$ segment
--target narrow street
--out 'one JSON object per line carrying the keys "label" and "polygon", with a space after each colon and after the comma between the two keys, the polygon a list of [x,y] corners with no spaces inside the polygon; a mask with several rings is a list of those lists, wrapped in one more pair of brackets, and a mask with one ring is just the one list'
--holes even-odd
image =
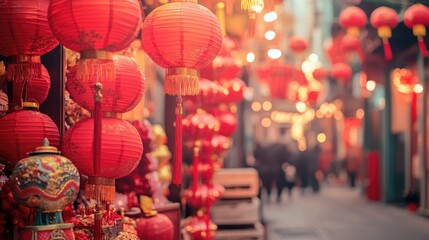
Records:
{"label": "narrow street", "polygon": [[425,240],[429,239],[429,219],[410,212],[405,209],[381,203],[374,202],[370,202],[360,195],[358,189],[354,190],[344,187],[325,186],[318,195],[309,192],[304,195],[301,194],[300,189],[295,189],[292,199],[288,199],[285,192],[282,201],[283,202],[279,203],[273,200],[269,203],[264,199],[263,208],[263,217],[267,225],[268,233],[267,240],[311,240],[315,239],[338,240],[380,240],[384,239],[393,240]]}

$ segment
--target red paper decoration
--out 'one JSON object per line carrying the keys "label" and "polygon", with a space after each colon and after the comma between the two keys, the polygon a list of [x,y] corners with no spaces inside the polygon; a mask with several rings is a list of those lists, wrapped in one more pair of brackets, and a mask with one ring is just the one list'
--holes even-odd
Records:
{"label": "red paper decoration", "polygon": [[141,217],[136,220],[136,227],[139,239],[142,240],[169,240],[173,239],[174,228],[172,221],[168,217],[163,214],[158,214],[148,217]]}
{"label": "red paper decoration", "polygon": [[367,17],[364,11],[358,7],[354,6],[350,6],[341,11],[340,15],[339,16],[339,22],[342,27],[347,29],[347,33],[351,36],[355,37],[359,36],[359,29],[365,26],[367,22]]}
{"label": "red paper decoration", "polygon": [[[127,56],[115,55],[113,58],[115,70],[115,80],[98,79],[99,82],[103,84],[102,92],[103,98],[101,102],[102,111],[107,112],[116,112],[123,113],[132,110],[140,101],[143,95],[145,86],[144,82],[145,78],[143,73],[135,61]],[[76,76],[77,71],[77,67],[75,66],[70,69],[67,78],[66,86],[75,102],[84,108],[90,111],[94,111],[94,85],[97,81],[97,79],[90,79],[87,81],[83,81]]]}
{"label": "red paper decoration", "polygon": [[26,101],[36,102],[40,105],[45,101],[49,93],[50,87],[51,82],[49,73],[45,67],[41,65],[41,77],[35,77],[32,79],[26,79],[26,81],[13,81],[13,103],[20,106],[21,101],[28,102]]}
{"label": "red paper decoration", "polygon": [[100,80],[113,79],[114,73],[112,58],[112,52],[122,50],[128,46],[136,37],[141,27],[142,17],[141,4],[139,0],[116,1],[92,0],[93,1],[81,0],[52,0],[49,5],[48,14],[48,18],[49,24],[56,38],[66,47],[70,49],[81,53],[81,59],[78,63],[78,78],[85,81],[91,79]]}
{"label": "red paper decoration", "polygon": [[36,0],[32,1],[22,0],[5,0],[0,3],[0,55],[8,57],[8,79],[21,82],[37,77],[41,77],[41,69],[40,56],[50,51],[58,45],[58,42],[52,33],[47,21],[47,12],[49,0]]}
{"label": "red paper decoration", "polygon": [[352,70],[350,66],[348,64],[344,63],[337,63],[333,65],[331,72],[331,76],[337,80],[342,84],[346,84],[344,83],[349,80],[352,75]]}
{"label": "red paper decoration", "polygon": [[[63,137],[63,154],[71,160],[78,168],[80,173],[90,177],[89,182],[92,185],[98,184],[106,186],[105,191],[113,191],[103,193],[107,199],[113,199],[114,197],[114,179],[123,177],[131,173],[138,164],[141,158],[143,150],[142,141],[136,129],[129,122],[115,118],[102,118],[102,132],[100,158],[100,162],[101,170],[100,174],[96,175],[93,157],[93,148],[94,140],[93,136],[94,130],[94,118],[88,118],[79,121],[70,128]],[[95,183],[90,181],[97,181]]]}
{"label": "red paper decoration", "polygon": [[8,114],[0,118],[0,157],[3,157],[6,162],[8,168],[12,169],[19,160],[27,157],[27,153],[32,151],[37,147],[38,147],[45,137],[48,138],[52,146],[59,146],[59,134],[58,129],[54,122],[47,116],[37,111],[27,110],[20,110]]}
{"label": "red paper decoration", "polygon": [[429,24],[429,18],[427,17],[429,14],[429,8],[422,4],[414,4],[405,11],[404,16],[404,22],[406,26],[413,29],[413,33],[418,39],[419,46],[422,54],[425,57],[429,56],[426,46],[424,42],[423,37],[426,36],[426,28]]}
{"label": "red paper decoration", "polygon": [[289,38],[289,48],[296,54],[301,54],[305,52],[308,48],[308,44],[307,40],[301,37],[296,36]]}
{"label": "red paper decoration", "polygon": [[385,55],[386,60],[392,60],[392,52],[389,43],[388,39],[391,37],[392,33],[391,29],[397,26],[398,22],[398,15],[394,9],[386,7],[379,7],[373,11],[370,17],[370,21],[373,27],[377,28],[378,32],[378,36],[383,39],[383,44]]}

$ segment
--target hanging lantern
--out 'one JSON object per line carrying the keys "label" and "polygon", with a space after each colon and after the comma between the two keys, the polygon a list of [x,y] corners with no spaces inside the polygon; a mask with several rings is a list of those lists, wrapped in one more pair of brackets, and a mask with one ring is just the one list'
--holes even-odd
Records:
{"label": "hanging lantern", "polygon": [[49,93],[50,87],[51,82],[49,73],[46,68],[42,64],[41,69],[41,77],[35,77],[32,79],[26,79],[26,81],[17,81],[13,82],[13,104],[20,106],[22,101],[27,102],[35,101],[40,105],[45,101]]}
{"label": "hanging lantern", "polygon": [[227,90],[225,98],[222,101],[222,103],[229,104],[234,103],[238,103],[243,100],[243,92],[246,86],[244,82],[241,79],[237,78],[232,78],[234,79],[227,80],[223,80],[221,83],[226,89]]}
{"label": "hanging lantern", "polygon": [[[18,110],[10,113],[0,118],[0,156],[4,158],[9,169],[12,169],[19,160],[25,158],[28,152],[30,152],[36,148],[45,137],[49,139],[52,146],[59,146],[59,134],[57,126],[55,124],[48,116],[37,111],[27,110]],[[25,108],[27,103],[23,104]]]}
{"label": "hanging lantern", "polygon": [[341,26],[347,30],[347,34],[354,37],[358,37],[359,35],[360,30],[359,29],[364,27],[366,25],[367,21],[367,17],[364,11],[358,7],[354,6],[350,6],[342,10],[339,16],[339,22]]}
{"label": "hanging lantern", "polygon": [[339,48],[340,52],[346,55],[346,59],[349,60],[350,56],[351,53],[354,52],[356,53],[361,63],[364,59],[364,56],[361,48],[359,39],[353,36],[347,35],[346,35],[342,37],[341,40]]}
{"label": "hanging lantern", "polygon": [[111,1],[95,0],[91,1],[81,0],[53,0],[49,2],[48,17],[48,21],[53,33],[60,42],[66,47],[72,50],[80,53],[80,60],[78,63],[77,78],[86,81],[90,80],[97,81],[112,79],[114,77],[113,56],[112,52],[125,49],[136,37],[141,27],[142,19],[141,2],[137,0],[117,1]]}
{"label": "hanging lantern", "polygon": [[88,79],[88,81],[82,81],[82,79],[77,78],[77,65],[70,68],[67,77],[66,87],[75,102],[84,108],[92,112],[94,111],[94,93],[95,95],[94,85],[97,81],[103,84],[101,107],[103,112],[114,112],[123,113],[132,110],[140,101],[143,95],[145,86],[144,83],[145,78],[143,73],[140,68],[134,60],[126,56],[115,55],[113,58],[115,71],[115,77],[113,80],[103,79]]}
{"label": "hanging lantern", "polygon": [[198,109],[195,113],[188,115],[184,120],[184,124],[183,128],[185,136],[190,140],[195,141],[206,139],[211,139],[219,128],[219,122],[214,116],[202,109]]}
{"label": "hanging lantern", "polygon": [[216,230],[217,230],[217,225],[215,224],[209,219],[211,217],[206,214],[205,215],[203,211],[199,210],[197,214],[197,216],[188,217],[184,222],[184,228],[189,235],[191,240],[210,240],[214,239]]}
{"label": "hanging lantern", "polygon": [[[136,129],[129,123],[121,119],[113,118],[102,118],[102,132],[100,156],[100,174],[96,175],[93,160],[93,145],[94,139],[92,136],[94,132],[94,118],[88,118],[79,121],[70,128],[65,134],[63,138],[62,148],[64,156],[68,157],[79,169],[80,173],[89,177],[88,182],[92,186],[97,184],[102,185],[103,197],[108,201],[113,200],[115,192],[115,186],[114,179],[123,177],[131,173],[137,166],[141,158],[143,150],[142,141]],[[97,199],[99,193],[92,193],[88,186],[84,193],[89,197]]]}
{"label": "hanging lantern", "polygon": [[7,68],[8,79],[13,81],[22,82],[27,80],[41,77],[42,71],[40,60],[40,56],[50,51],[58,45],[58,42],[52,33],[47,21],[48,0],[36,0],[32,1],[20,0],[6,0],[0,2],[0,55],[8,57]]}
{"label": "hanging lantern", "polygon": [[429,56],[423,37],[426,36],[426,28],[429,24],[429,18],[427,17],[429,14],[429,8],[422,4],[414,4],[405,11],[404,16],[404,22],[407,27],[413,29],[413,33],[418,39],[420,50],[423,56],[425,57]]}
{"label": "hanging lantern", "polygon": [[49,146],[49,143],[45,137],[44,145],[36,148],[36,151],[29,153],[29,157],[23,159],[18,162],[15,167],[10,178],[10,184],[13,195],[18,203],[30,208],[35,208],[40,216],[44,213],[56,213],[56,218],[46,222],[44,218],[38,218],[36,213],[35,225],[39,225],[58,224],[63,223],[62,219],[59,215],[66,205],[74,201],[77,197],[79,191],[80,179],[78,170],[69,159],[62,157],[55,147]]}
{"label": "hanging lantern", "polygon": [[144,22],[142,30],[142,40],[143,48],[156,64],[167,69],[164,81],[164,93],[172,95],[177,95],[176,120],[176,127],[174,157],[174,174],[173,183],[177,185],[181,183],[182,139],[182,95],[194,95],[198,94],[198,70],[209,64],[218,53],[221,47],[222,37],[220,25],[215,15],[208,9],[198,4],[196,0],[174,0],[174,1],[159,7],[152,11],[147,17]]}
{"label": "hanging lantern", "polygon": [[418,77],[416,73],[415,72],[405,68],[403,69],[398,68],[393,70],[392,74],[392,78],[393,84],[396,88],[398,92],[406,94],[414,93],[414,86],[419,83],[418,82]]}
{"label": "hanging lantern", "polygon": [[302,56],[307,49],[308,51],[308,44],[307,40],[301,37],[296,36],[289,38],[289,48],[298,56]]}
{"label": "hanging lantern", "polygon": [[318,81],[322,81],[322,80],[326,79],[326,78],[328,75],[329,74],[327,70],[323,67],[318,67],[320,68],[316,68],[312,73],[313,78]]}
{"label": "hanging lantern", "polygon": [[385,56],[386,60],[392,60],[392,53],[390,45],[388,40],[392,35],[392,31],[391,29],[396,27],[398,23],[398,15],[394,9],[386,7],[379,7],[373,11],[370,17],[370,21],[373,27],[377,28],[379,38],[382,38]]}
{"label": "hanging lantern", "polygon": [[224,136],[228,137],[232,137],[235,132],[236,129],[238,124],[237,122],[237,118],[236,113],[232,113],[231,111],[224,109],[223,109],[217,108],[219,109],[214,109],[209,112],[214,116],[214,118],[218,120],[220,125],[217,133]]}
{"label": "hanging lantern", "polygon": [[331,72],[331,76],[338,81],[339,81],[339,83],[343,85],[351,78],[352,74],[352,70],[350,66],[348,64],[344,63],[337,63],[333,65]]}
{"label": "hanging lantern", "polygon": [[210,186],[205,184],[198,184],[196,188],[192,188],[185,191],[185,195],[188,204],[195,208],[201,208],[205,207],[212,206],[212,204],[220,198],[225,189],[220,185],[215,184],[215,185],[211,184]]}
{"label": "hanging lantern", "polygon": [[261,13],[264,8],[264,1],[262,0],[241,0],[241,9],[246,11],[248,12],[249,20],[249,36],[253,36],[255,31],[256,13]]}

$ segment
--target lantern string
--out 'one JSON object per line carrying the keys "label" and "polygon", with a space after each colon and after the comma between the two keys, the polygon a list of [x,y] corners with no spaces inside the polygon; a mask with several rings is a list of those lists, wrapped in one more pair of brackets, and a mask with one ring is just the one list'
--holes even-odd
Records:
{"label": "lantern string", "polygon": [[426,57],[428,57],[429,55],[428,51],[425,44],[424,40],[422,36],[418,36],[418,41],[419,47],[423,56]]}
{"label": "lantern string", "polygon": [[383,46],[386,60],[391,60],[393,55],[392,52],[389,42],[387,38],[383,38]]}
{"label": "lantern string", "polygon": [[178,185],[182,184],[181,183],[182,175],[181,177],[182,169],[182,124],[183,104],[183,100],[181,95],[179,94],[176,98],[176,104],[175,117],[176,115],[175,124],[175,144],[174,165],[173,180],[173,184]]}

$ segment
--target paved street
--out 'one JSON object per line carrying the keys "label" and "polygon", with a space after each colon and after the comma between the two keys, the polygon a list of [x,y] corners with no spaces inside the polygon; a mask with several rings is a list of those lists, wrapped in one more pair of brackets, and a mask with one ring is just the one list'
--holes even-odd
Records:
{"label": "paved street", "polygon": [[332,240],[424,240],[429,239],[429,219],[419,216],[404,209],[393,206],[380,203],[368,202],[357,190],[353,190],[345,187],[338,187],[328,186],[321,189],[321,193],[315,195],[310,192],[304,196],[296,188],[292,200],[288,199],[285,192],[281,203],[264,201],[263,206],[263,216],[267,224],[268,232],[268,236],[267,240],[311,240],[315,239]]}

